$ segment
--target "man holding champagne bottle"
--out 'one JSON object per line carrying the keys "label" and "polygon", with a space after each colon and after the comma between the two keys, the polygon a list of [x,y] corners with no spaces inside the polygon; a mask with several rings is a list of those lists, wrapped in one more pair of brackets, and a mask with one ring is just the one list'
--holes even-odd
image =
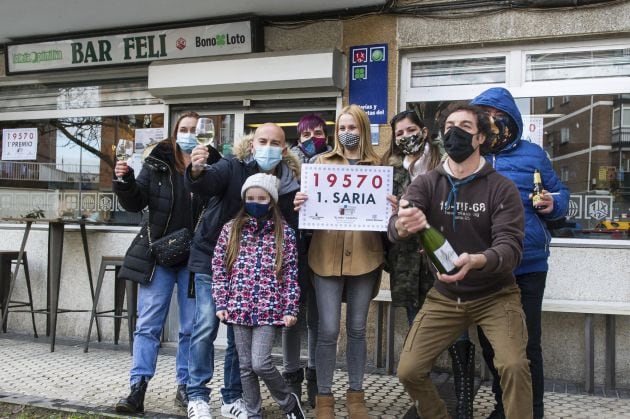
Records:
{"label": "man holding champagne bottle", "polygon": [[[506,414],[508,418],[532,419],[531,377],[525,351],[527,332],[513,270],[520,263],[523,238],[523,209],[518,190],[512,182],[500,175],[481,157],[480,147],[491,134],[489,117],[478,107],[456,102],[450,106],[442,123],[444,146],[449,158],[434,170],[414,178],[400,204],[400,210],[390,220],[388,233],[391,240],[403,240],[412,234],[421,233],[425,250],[437,266],[436,280],[413,324],[406,339],[398,368],[399,379],[417,406],[420,418],[448,418],[446,407],[430,378],[430,371],[437,357],[446,349],[472,324],[478,324],[496,349],[495,364],[500,373]],[[443,252],[446,243],[450,244],[453,251]],[[441,260],[444,254],[449,260]]]}

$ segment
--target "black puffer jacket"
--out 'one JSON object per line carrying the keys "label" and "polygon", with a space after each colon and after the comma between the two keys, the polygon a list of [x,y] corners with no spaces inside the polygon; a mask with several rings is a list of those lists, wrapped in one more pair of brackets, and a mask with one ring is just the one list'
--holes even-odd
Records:
{"label": "black puffer jacket", "polygon": [[[234,157],[227,159],[222,159],[207,170],[198,179],[192,180],[190,176],[190,166],[187,170],[185,180],[187,188],[196,194],[208,195],[209,200],[202,219],[194,237],[189,260],[188,267],[194,273],[211,274],[211,261],[218,236],[224,224],[233,219],[242,206],[241,189],[247,177],[260,171],[256,162],[250,155],[251,138],[242,140],[234,149]],[[293,199],[299,190],[300,164],[296,156],[289,152],[283,159],[279,168],[280,172],[276,174],[281,179],[278,204],[282,214],[289,225],[297,232],[298,222],[298,213],[294,211]]]}
{"label": "black puffer jacket", "polygon": [[[149,210],[149,219],[143,223],[140,231],[127,250],[123,264],[119,273],[119,278],[145,283],[150,280],[155,269],[156,262],[149,248],[149,243],[147,233],[147,222],[150,226],[152,242],[182,227],[191,228],[193,217],[202,203],[202,199],[195,199],[193,204],[189,193],[185,190],[183,176],[176,171],[172,144],[168,141],[162,141],[156,145],[150,154],[145,160],[142,170],[136,180],[132,168],[123,180],[127,183],[114,182],[113,189],[117,196],[122,207],[131,212],[139,212],[148,206]],[[189,209],[186,211],[174,211],[175,207]]]}

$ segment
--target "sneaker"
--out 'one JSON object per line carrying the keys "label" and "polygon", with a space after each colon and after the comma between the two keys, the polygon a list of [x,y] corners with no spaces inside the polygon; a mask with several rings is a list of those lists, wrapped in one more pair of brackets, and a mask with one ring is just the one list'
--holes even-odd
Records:
{"label": "sneaker", "polygon": [[303,410],[302,410],[300,402],[298,397],[295,393],[291,393],[290,396],[294,397],[295,401],[295,405],[293,409],[289,412],[286,413],[286,415],[287,419],[304,419],[305,417]]}
{"label": "sneaker", "polygon": [[228,418],[239,419],[247,419],[247,413],[243,399],[239,399],[234,402],[229,404],[223,403],[221,407],[221,415]]}
{"label": "sneaker", "polygon": [[188,399],[186,389],[186,385],[184,384],[179,384],[177,387],[175,397],[175,403],[180,407],[183,409],[187,409],[188,401]]}
{"label": "sneaker", "polygon": [[207,402],[203,400],[194,400],[188,402],[188,418],[195,419],[212,419],[210,412],[209,406]]}

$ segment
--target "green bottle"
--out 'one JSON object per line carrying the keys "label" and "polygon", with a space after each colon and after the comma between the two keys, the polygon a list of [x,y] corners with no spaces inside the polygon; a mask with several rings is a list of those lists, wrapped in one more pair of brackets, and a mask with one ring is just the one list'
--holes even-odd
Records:
{"label": "green bottle", "polygon": [[436,229],[427,224],[427,226],[423,230],[419,232],[421,241],[424,249],[438,271],[443,274],[451,275],[457,272],[459,268],[455,266],[453,262],[459,257],[450,244],[442,234]]}

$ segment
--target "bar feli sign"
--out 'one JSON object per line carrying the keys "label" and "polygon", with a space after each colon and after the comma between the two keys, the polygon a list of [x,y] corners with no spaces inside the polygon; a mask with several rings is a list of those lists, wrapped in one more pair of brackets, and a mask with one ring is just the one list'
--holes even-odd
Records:
{"label": "bar feli sign", "polygon": [[159,60],[236,54],[253,52],[252,20],[241,21],[182,28],[177,28],[131,33],[69,39],[35,43],[11,44],[6,46],[6,55],[8,73],[13,73],[122,64],[134,64]]}

